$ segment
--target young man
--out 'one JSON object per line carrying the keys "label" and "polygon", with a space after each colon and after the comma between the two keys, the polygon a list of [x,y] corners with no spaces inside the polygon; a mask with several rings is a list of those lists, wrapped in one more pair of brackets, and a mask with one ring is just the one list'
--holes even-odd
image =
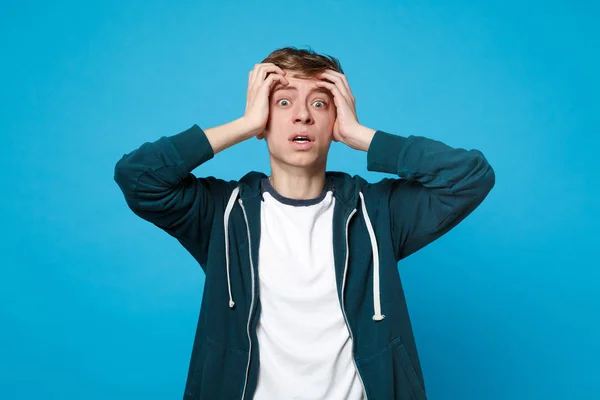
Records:
{"label": "young man", "polygon": [[[354,97],[337,59],[290,47],[276,50],[249,73],[245,116],[221,126],[204,130],[196,125],[181,133],[145,143],[118,161],[114,175],[132,211],[174,236],[200,264],[207,276],[186,385],[184,399],[426,399],[424,380],[396,263],[448,232],[476,208],[494,186],[495,174],[481,151],[452,148],[440,142],[417,136],[400,136],[362,126],[357,120]],[[226,148],[253,137],[267,140],[272,175],[251,171],[238,181],[196,177],[190,172]],[[398,175],[372,184],[358,176],[326,171],[327,155],[332,139],[367,153],[367,170]]]}

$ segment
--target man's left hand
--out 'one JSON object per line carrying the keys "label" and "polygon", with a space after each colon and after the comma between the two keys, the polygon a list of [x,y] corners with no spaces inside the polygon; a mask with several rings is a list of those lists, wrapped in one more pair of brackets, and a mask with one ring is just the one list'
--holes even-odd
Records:
{"label": "man's left hand", "polygon": [[355,100],[345,75],[330,69],[328,69],[316,75],[319,80],[317,86],[323,87],[329,90],[333,96],[337,112],[337,117],[333,129],[333,141],[341,142],[355,149],[360,150],[367,151],[375,130],[363,126],[359,123],[357,118]]}

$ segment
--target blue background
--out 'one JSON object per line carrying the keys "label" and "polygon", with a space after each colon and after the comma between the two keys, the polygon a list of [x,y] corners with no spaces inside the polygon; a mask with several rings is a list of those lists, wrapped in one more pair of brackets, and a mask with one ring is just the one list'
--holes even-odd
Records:
{"label": "blue background", "polygon": [[[334,55],[341,60],[357,102],[360,123],[401,135],[425,135],[458,147],[481,149],[496,170],[497,185],[481,206],[449,234],[398,264],[406,291],[430,399],[600,399],[600,329],[598,196],[599,106],[599,9],[593,2],[543,1],[409,1],[397,2],[300,1],[289,3],[224,1],[220,3],[121,1],[4,4],[0,13],[0,134],[2,235],[0,281],[0,398],[5,399],[172,399],[181,398],[205,279],[201,269],[175,240],[129,211],[113,178],[113,166],[120,157],[145,142],[180,132],[195,123],[207,129],[243,115],[248,71],[275,48],[292,45]],[[236,180],[250,169],[270,172],[265,143],[252,139],[222,153],[194,173]],[[366,154],[334,143],[327,168],[361,174],[373,182],[388,175],[366,172]]]}

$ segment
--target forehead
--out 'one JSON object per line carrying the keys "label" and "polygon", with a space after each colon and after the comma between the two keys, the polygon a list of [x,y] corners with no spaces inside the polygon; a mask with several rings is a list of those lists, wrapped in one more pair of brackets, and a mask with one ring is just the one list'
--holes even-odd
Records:
{"label": "forehead", "polygon": [[309,86],[313,84],[319,80],[318,78],[310,78],[301,76],[298,71],[288,70],[284,70],[286,73],[285,77],[290,83],[294,81],[294,84],[299,85]]}
{"label": "forehead", "polygon": [[330,94],[328,89],[317,86],[315,83],[321,81],[317,78],[307,78],[301,77],[296,74],[293,71],[287,70],[286,71],[285,79],[289,82],[289,85],[284,85],[278,82],[273,89],[273,91],[288,90],[297,91],[320,92],[327,94]]}

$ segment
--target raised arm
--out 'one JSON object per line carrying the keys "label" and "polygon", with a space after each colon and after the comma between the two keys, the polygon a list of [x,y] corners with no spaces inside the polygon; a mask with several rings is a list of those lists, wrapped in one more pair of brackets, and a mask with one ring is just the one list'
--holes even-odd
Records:
{"label": "raised arm", "polygon": [[173,136],[164,136],[153,142],[147,142],[124,156],[115,164],[114,179],[120,188],[130,209],[137,215],[162,229],[180,241],[203,266],[205,261],[209,235],[213,218],[215,197],[225,196],[228,189],[227,182],[213,178],[197,178],[190,172],[215,156],[210,140],[222,142],[221,149],[227,148],[225,143],[234,143],[236,137],[241,139],[244,128],[244,120],[237,120],[228,124],[204,131],[197,125]]}
{"label": "raised arm", "polygon": [[390,197],[391,223],[397,261],[404,258],[432,242],[450,230],[465,218],[483,201],[495,184],[495,173],[481,151],[453,148],[439,141],[417,136],[404,137],[378,131],[372,138],[367,154],[368,170],[397,174],[401,179],[394,180]]}
{"label": "raised arm", "polygon": [[203,266],[206,261],[210,231],[214,215],[215,202],[221,201],[229,195],[235,182],[227,182],[212,177],[206,178],[197,178],[191,172],[219,152],[225,149],[259,134],[264,130],[268,116],[268,98],[271,86],[278,81],[286,82],[283,71],[271,64],[258,64],[250,74],[246,108],[244,116],[231,122],[205,131],[196,125],[183,132],[170,136],[164,136],[153,142],[147,142],[124,156],[115,164],[114,179],[123,193],[128,206],[135,214],[159,227],[180,241]]}
{"label": "raised arm", "polygon": [[[403,137],[362,126],[357,120],[355,101],[345,75],[328,69],[317,76],[322,80],[318,85],[327,88],[333,94],[337,112],[337,116],[333,132],[334,139],[358,150],[367,151],[368,170],[396,174],[400,178],[393,181],[390,188],[389,204],[392,233],[397,261],[404,258],[432,242],[454,227],[475,209],[483,200],[495,184],[495,173],[484,156],[480,151],[454,148],[438,141],[418,136]],[[388,185],[390,180],[383,180],[381,184]]]}

